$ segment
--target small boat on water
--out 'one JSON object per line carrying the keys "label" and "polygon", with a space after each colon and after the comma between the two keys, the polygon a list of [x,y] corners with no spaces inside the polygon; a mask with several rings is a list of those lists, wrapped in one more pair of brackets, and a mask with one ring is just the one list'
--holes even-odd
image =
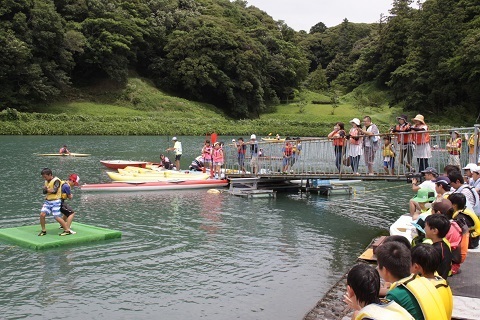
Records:
{"label": "small boat on water", "polygon": [[210,177],[210,173],[190,173],[170,171],[166,171],[162,173],[147,174],[143,173],[131,173],[123,174],[115,172],[107,172],[108,176],[114,181],[127,182],[133,182],[131,181],[140,182],[159,182],[173,180],[178,180],[182,181],[187,180],[189,181],[194,180],[205,180]]}
{"label": "small boat on water", "polygon": [[262,137],[261,140],[267,142],[284,142],[285,140],[285,138],[278,138],[278,139],[274,137]]}
{"label": "small boat on water", "polygon": [[53,156],[66,157],[86,157],[90,156],[90,154],[78,153],[45,153],[43,154],[36,154],[39,156],[44,156],[49,157]]}
{"label": "small boat on water", "polygon": [[195,180],[185,181],[175,180],[156,182],[133,182],[113,183],[91,184],[85,184],[80,187],[82,191],[122,191],[120,192],[129,191],[141,191],[176,190],[198,189],[205,188],[215,188],[226,187],[228,184],[228,180],[218,180],[210,179],[208,180]]}
{"label": "small boat on water", "polygon": [[142,161],[138,161],[118,160],[101,160],[100,162],[106,167],[110,169],[123,169],[128,166],[145,168],[148,163],[149,162]]}
{"label": "small boat on water", "polygon": [[390,235],[398,235],[403,236],[408,239],[411,244],[413,238],[417,235],[416,231],[416,227],[412,224],[413,221],[411,216],[409,213],[402,215],[390,226]]}

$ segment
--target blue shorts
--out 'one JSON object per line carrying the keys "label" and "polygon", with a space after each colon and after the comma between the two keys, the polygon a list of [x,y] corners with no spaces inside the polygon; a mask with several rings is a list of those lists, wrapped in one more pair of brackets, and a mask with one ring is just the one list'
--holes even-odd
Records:
{"label": "blue shorts", "polygon": [[393,170],[395,162],[395,158],[393,157],[391,157],[389,161],[384,161],[383,164],[384,162],[384,167],[388,168],[392,168]]}
{"label": "blue shorts", "polygon": [[61,205],[61,201],[60,199],[58,200],[45,200],[42,207],[41,212],[45,213],[48,216],[52,215],[55,217],[59,217],[62,215],[60,211]]}
{"label": "blue shorts", "polygon": [[239,152],[237,159],[239,166],[243,167],[244,166],[245,158],[245,154],[241,153],[241,155]]}
{"label": "blue shorts", "polygon": [[283,166],[289,165],[291,162],[291,156],[287,157],[284,157],[282,161]]}

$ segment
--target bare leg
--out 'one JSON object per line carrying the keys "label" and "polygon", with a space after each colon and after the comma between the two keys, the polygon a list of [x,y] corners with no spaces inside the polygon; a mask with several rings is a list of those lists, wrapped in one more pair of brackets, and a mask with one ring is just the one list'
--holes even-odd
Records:
{"label": "bare leg", "polygon": [[75,213],[73,213],[69,215],[66,220],[66,224],[68,228],[69,230],[71,226],[71,224],[75,215]]}
{"label": "bare leg", "polygon": [[[67,223],[60,217],[55,217],[56,221],[60,224],[65,231],[69,231],[70,229],[67,225]],[[45,226],[45,217],[44,219],[43,223]]]}
{"label": "bare leg", "polygon": [[44,212],[41,212],[40,215],[40,219],[41,229],[42,231],[46,231],[45,223],[45,219],[46,215]]}

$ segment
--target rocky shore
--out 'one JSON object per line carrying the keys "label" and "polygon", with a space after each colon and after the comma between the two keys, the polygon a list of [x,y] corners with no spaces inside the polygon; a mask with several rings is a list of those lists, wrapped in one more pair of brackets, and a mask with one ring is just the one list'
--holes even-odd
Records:
{"label": "rocky shore", "polygon": [[351,319],[352,310],[348,308],[346,304],[343,301],[343,296],[346,291],[346,273],[324,296],[310,312],[308,312],[304,318],[304,320],[344,320]]}

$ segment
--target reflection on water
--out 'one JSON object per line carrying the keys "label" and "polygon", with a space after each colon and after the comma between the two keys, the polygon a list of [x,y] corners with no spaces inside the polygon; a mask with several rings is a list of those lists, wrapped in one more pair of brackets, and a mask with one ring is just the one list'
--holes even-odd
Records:
{"label": "reflection on water", "polygon": [[[75,188],[72,205],[77,211],[76,218],[79,222],[123,231],[121,239],[36,252],[0,241],[2,260],[2,278],[0,294],[0,313],[6,318],[37,318],[64,319],[66,314],[73,319],[97,318],[144,319],[158,318],[159,313],[162,319],[204,318],[211,319],[300,319],[350,266],[372,238],[385,230],[404,210],[391,203],[392,196],[398,204],[412,196],[403,185],[391,189],[392,184],[377,182],[362,185],[366,189],[352,198],[343,196],[328,199],[317,195],[281,194],[275,199],[246,199],[225,194],[209,194],[206,190],[133,193],[83,193]],[[94,183],[107,180],[99,159],[154,160],[168,139],[160,137],[0,137],[4,153],[0,155],[1,199],[0,222],[3,227],[37,224],[42,201],[40,169],[49,166],[63,179],[73,172],[78,173],[82,182]],[[87,158],[45,158],[34,156],[34,152],[50,152],[64,143],[75,147],[75,151],[93,154]],[[201,147],[202,137],[184,137],[185,159],[191,161]]]}

